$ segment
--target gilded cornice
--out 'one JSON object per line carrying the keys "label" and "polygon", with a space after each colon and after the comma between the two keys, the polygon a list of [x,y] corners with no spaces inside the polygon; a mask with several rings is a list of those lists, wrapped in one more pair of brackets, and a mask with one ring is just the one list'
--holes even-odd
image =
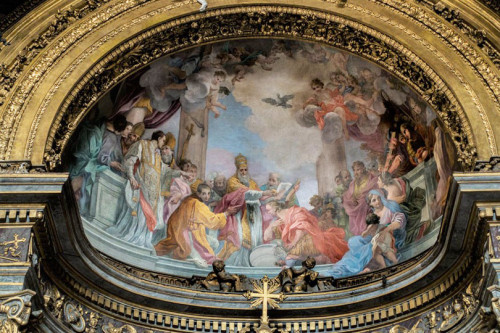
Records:
{"label": "gilded cornice", "polygon": [[[481,263],[473,263],[470,257],[461,261],[446,277],[431,284],[426,289],[417,291],[410,297],[374,307],[368,310],[353,311],[345,314],[335,314],[302,318],[293,318],[290,314],[290,310],[273,311],[273,326],[296,330],[313,331],[317,328],[326,332],[331,332],[339,330],[346,331],[365,331],[397,324],[440,307],[452,298],[460,298],[475,277],[479,281]],[[211,314],[191,314],[186,311],[178,312],[174,310],[162,310],[142,304],[128,302],[74,278],[68,271],[52,264],[46,264],[44,269],[48,275],[47,284],[52,290],[56,290],[56,297],[52,302],[60,299],[90,309],[86,311],[80,310],[82,320],[85,321],[82,313],[100,313],[115,320],[136,325],[143,325],[152,329],[171,329],[175,332],[205,330],[209,331],[218,327],[225,328],[237,332],[246,326],[253,326],[257,325],[257,320],[247,318],[251,314],[248,309],[245,316],[240,317],[234,316],[229,317]],[[62,302],[60,309],[52,309],[58,316],[62,317]],[[479,304],[475,303],[475,308],[468,310],[472,313]],[[218,305],[222,307],[220,299]]]}
{"label": "gilded cornice", "polygon": [[30,11],[42,3],[47,0],[34,0],[30,1],[26,1],[17,7],[10,13],[5,17],[4,17],[0,23],[0,32],[4,32],[10,27],[21,19]]}
{"label": "gilded cornice", "polygon": [[[55,140],[54,144],[50,138],[47,144],[46,160],[55,166],[67,141],[86,111],[98,98],[100,92],[104,92],[114,85],[128,73],[165,54],[188,47],[227,38],[246,37],[261,35],[275,37],[295,37],[300,36],[305,39],[326,43],[364,56],[396,73],[402,79],[419,91],[437,110],[456,143],[460,152],[460,161],[467,166],[474,158],[475,154],[468,127],[462,125],[466,123],[464,114],[451,92],[443,88],[437,88],[444,85],[437,75],[421,61],[414,62],[416,56],[385,36],[354,22],[332,16],[324,17],[325,13],[316,13],[312,11],[270,7],[247,7],[234,10],[219,10],[216,15],[228,15],[224,23],[233,28],[239,21],[250,23],[241,29],[221,28],[213,12],[184,19],[174,31],[175,24],[169,23],[156,28],[156,36],[139,36],[129,41],[120,54],[115,52],[109,55],[78,83],[83,89],[78,94],[78,100],[74,99],[75,92],[64,102],[52,130]],[[170,29],[171,36],[162,36],[160,29]],[[192,38],[174,38],[180,32],[187,34]],[[163,40],[168,46],[159,50],[156,45]],[[37,118],[33,123],[31,132],[36,133],[35,129],[38,123]],[[338,33],[327,32],[327,28],[338,28]],[[25,154],[30,157],[30,143]],[[203,21],[188,27],[194,20]],[[60,120],[63,125],[54,133]],[[339,33],[345,40],[333,37]],[[270,20],[275,27],[263,22]],[[183,41],[176,46],[172,41]],[[355,44],[346,41],[358,39]],[[87,87],[82,84],[93,80]],[[33,134],[30,140],[31,144],[35,139]],[[383,50],[392,45],[392,50]],[[50,101],[50,92],[45,100]],[[251,15],[257,15],[257,19],[252,19]],[[282,28],[292,26],[288,31]],[[96,49],[101,44],[93,44]],[[43,108],[38,117],[43,116]],[[296,20],[301,24],[292,24]],[[335,25],[326,23],[335,21]],[[93,73],[100,73],[98,78]],[[22,108],[19,102],[18,109]],[[316,14],[319,18],[314,20]]]}

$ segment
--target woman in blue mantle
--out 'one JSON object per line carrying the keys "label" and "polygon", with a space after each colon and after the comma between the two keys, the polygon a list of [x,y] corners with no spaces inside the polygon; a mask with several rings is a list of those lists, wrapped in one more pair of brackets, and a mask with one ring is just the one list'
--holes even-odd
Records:
{"label": "woman in blue mantle", "polygon": [[387,200],[383,190],[378,189],[369,191],[367,200],[376,216],[378,221],[370,225],[362,235],[351,237],[348,242],[349,250],[340,261],[334,264],[332,268],[328,273],[335,278],[340,278],[355,275],[361,272],[365,272],[386,267],[386,262],[392,264],[397,263],[397,252],[404,244],[406,234],[405,230],[406,224],[406,217],[403,211],[397,202],[391,200]]}

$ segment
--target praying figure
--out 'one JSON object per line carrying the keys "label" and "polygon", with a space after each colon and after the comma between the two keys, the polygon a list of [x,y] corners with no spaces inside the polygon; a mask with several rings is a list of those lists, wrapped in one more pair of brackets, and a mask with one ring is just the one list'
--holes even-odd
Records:
{"label": "praying figure", "polygon": [[237,208],[229,207],[223,212],[219,213],[213,213],[205,203],[210,199],[211,189],[207,184],[200,184],[196,193],[185,198],[169,219],[167,225],[167,237],[159,242],[155,247],[157,256],[170,255],[172,258],[182,260],[191,259],[202,264],[212,264],[217,258],[213,249],[207,238],[206,229],[219,229],[225,226],[227,221],[227,217],[234,214]]}
{"label": "praying figure", "polygon": [[293,266],[297,261],[304,260],[308,257],[313,257],[317,262],[322,264],[338,262],[348,250],[347,242],[344,240],[345,232],[342,228],[332,227],[324,231],[321,230],[317,218],[302,207],[294,206],[290,208],[285,208],[286,204],[275,201],[271,201],[266,207],[270,214],[277,218],[266,230],[263,238],[268,241],[277,238],[282,240],[284,248],[288,251],[285,261],[279,264],[285,264],[289,267]]}

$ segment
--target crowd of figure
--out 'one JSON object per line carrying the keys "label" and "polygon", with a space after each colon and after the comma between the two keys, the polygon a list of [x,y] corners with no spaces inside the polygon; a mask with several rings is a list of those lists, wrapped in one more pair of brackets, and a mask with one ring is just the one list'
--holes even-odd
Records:
{"label": "crowd of figure", "polygon": [[281,240],[288,254],[283,263],[291,265],[311,255],[320,263],[337,262],[347,250],[344,231],[333,224],[320,224],[315,216],[304,208],[298,207],[295,194],[301,183],[292,184],[282,183],[279,174],[270,172],[268,182],[260,187],[249,175],[247,159],[241,154],[235,157],[236,174],[228,178],[221,174],[212,174],[204,180],[200,179],[197,167],[188,160],[174,161],[175,137],[170,133],[154,132],[150,139],[143,139],[144,127],[141,123],[131,126],[121,117],[115,117],[113,121],[85,129],[80,133],[92,144],[85,147],[79,147],[77,163],[71,167],[72,184],[83,215],[88,211],[89,200],[96,177],[100,172],[108,169],[127,179],[123,189],[125,198],[115,225],[105,231],[133,245],[155,250],[157,255],[167,255],[175,259],[192,260],[198,263],[209,264],[219,258],[233,265],[250,266],[250,253],[255,247],[275,239]]}
{"label": "crowd of figure", "polygon": [[[287,254],[276,262],[281,266],[292,266],[312,256],[318,264],[334,264],[330,274],[340,277],[380,268],[399,262],[401,248],[423,236],[428,229],[428,224],[421,222],[421,213],[426,201],[425,189],[411,186],[404,175],[434,156],[436,162],[438,183],[433,205],[437,206],[428,222],[441,214],[452,168],[444,135],[438,126],[432,126],[424,103],[418,102],[393,79],[367,67],[356,67],[349,55],[338,52],[330,52],[318,45],[311,46],[274,40],[264,51],[229,45],[190,52],[178,57],[167,57],[153,64],[142,74],[129,95],[120,98],[110,119],[97,126],[84,123],[73,150],[75,160],[69,169],[73,188],[83,216],[89,213],[93,188],[98,174],[108,169],[126,180],[123,184],[124,201],[116,221],[106,232],[130,244],[153,251],[156,255],[192,261],[206,266],[221,258],[229,265],[251,266],[251,251],[264,244],[277,242]],[[217,119],[226,107],[218,98],[230,92],[224,83],[230,75],[233,88],[256,66],[268,72],[280,58],[293,58],[299,55],[314,63],[331,65],[335,70],[321,78],[311,78],[312,95],[295,111],[294,120],[307,127],[316,126],[321,132],[323,153],[352,140],[358,142],[370,162],[355,161],[350,169],[339,170],[331,193],[315,195],[310,199],[311,210],[301,207],[296,195],[301,182],[285,183],[277,172],[270,173],[266,184],[259,185],[251,178],[246,156],[234,156],[235,172],[232,176],[216,172],[200,179],[204,172],[189,160],[175,160],[176,137],[171,133],[155,132],[145,139],[146,128],[157,129],[182,107],[182,111],[200,130],[203,138],[206,124],[196,117],[197,111],[212,112]],[[331,160],[347,162],[346,153],[342,150]]]}
{"label": "crowd of figure", "polygon": [[[339,277],[384,267],[398,262],[398,251],[404,244],[420,237],[424,231],[420,223],[421,210],[425,202],[425,194],[421,188],[413,189],[405,178],[395,178],[386,170],[367,170],[363,162],[357,161],[352,164],[353,178],[348,170],[342,170],[337,177],[336,192],[323,197],[316,195],[310,199],[311,211],[299,206],[296,194],[300,187],[300,180],[293,184],[282,182],[278,173],[270,173],[266,184],[259,186],[250,175],[246,157],[239,155],[235,157],[235,174],[228,178],[223,174],[212,173],[203,180],[199,178],[197,167],[188,160],[174,161],[175,135],[156,130],[149,139],[142,138],[145,132],[143,123],[132,125],[119,115],[110,122],[81,131],[91,145],[84,149],[80,146],[78,163],[71,168],[72,182],[83,216],[88,208],[92,187],[98,173],[108,169],[127,179],[123,188],[125,199],[115,225],[105,231],[131,244],[153,250],[157,255],[182,260],[191,260],[202,265],[210,264],[220,258],[230,265],[251,266],[250,253],[259,245],[276,242],[286,250],[286,256],[277,261],[277,265],[290,267],[312,256],[318,264],[334,263],[332,275]],[[351,236],[347,242],[345,229],[347,225]]]}

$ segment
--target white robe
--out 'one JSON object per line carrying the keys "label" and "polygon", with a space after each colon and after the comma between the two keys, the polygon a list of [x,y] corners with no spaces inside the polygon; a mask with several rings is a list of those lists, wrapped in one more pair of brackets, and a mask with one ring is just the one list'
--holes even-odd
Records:
{"label": "white robe", "polygon": [[[129,243],[149,249],[153,249],[153,232],[148,228],[145,215],[140,202],[141,191],[145,199],[149,204],[155,215],[156,221],[153,231],[158,232],[165,228],[163,220],[163,195],[168,189],[168,178],[172,176],[173,170],[161,161],[161,156],[157,146],[156,141],[142,140],[132,145],[125,158],[125,167],[128,178],[134,177],[140,185],[140,189],[133,189],[129,181],[126,185],[125,190],[125,200],[126,204],[115,225],[105,230],[109,233]],[[134,174],[134,166],[139,160],[139,166]]]}
{"label": "white robe", "polygon": [[[249,267],[251,266],[250,259],[250,254],[253,249],[263,243],[263,230],[262,222],[263,224],[262,215],[260,209],[260,199],[262,196],[262,191],[250,190],[245,193],[245,200],[247,207],[247,214],[250,221],[251,250],[243,246],[237,251],[231,254],[225,262],[228,265]],[[243,234],[241,222],[241,212],[238,212],[236,216],[238,223],[238,232],[240,243],[241,245],[243,242]]]}

